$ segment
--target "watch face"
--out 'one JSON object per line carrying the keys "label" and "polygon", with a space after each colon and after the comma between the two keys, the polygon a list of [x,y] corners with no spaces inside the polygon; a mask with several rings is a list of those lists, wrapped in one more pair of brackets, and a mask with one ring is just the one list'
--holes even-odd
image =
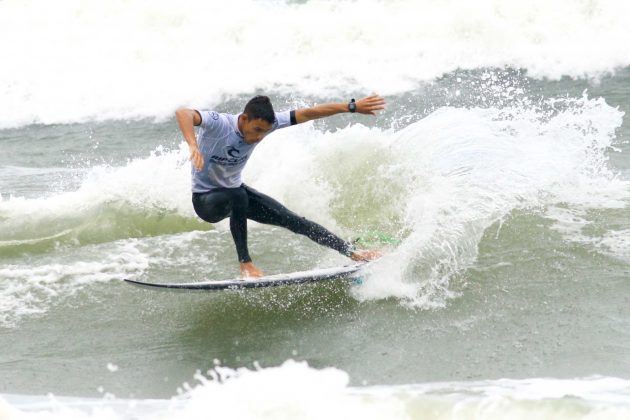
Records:
{"label": "watch face", "polygon": [[348,104],[348,108],[350,112],[355,112],[356,110],[356,104],[355,102],[351,102]]}

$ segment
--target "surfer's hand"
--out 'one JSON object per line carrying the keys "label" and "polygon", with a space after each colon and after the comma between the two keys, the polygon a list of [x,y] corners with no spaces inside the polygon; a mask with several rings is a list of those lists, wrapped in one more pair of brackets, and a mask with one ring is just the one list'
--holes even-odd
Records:
{"label": "surfer's hand", "polygon": [[367,97],[360,99],[356,101],[356,112],[358,113],[370,115],[376,115],[375,111],[379,111],[384,109],[385,101],[383,98],[377,95],[372,95]]}
{"label": "surfer's hand", "polygon": [[380,251],[376,250],[355,250],[350,256],[351,259],[355,261],[371,261],[379,258],[384,254]]}
{"label": "surfer's hand", "polygon": [[190,150],[190,158],[189,158],[192,164],[197,171],[201,171],[203,168],[204,164],[203,157],[201,153],[197,147],[191,147]]}

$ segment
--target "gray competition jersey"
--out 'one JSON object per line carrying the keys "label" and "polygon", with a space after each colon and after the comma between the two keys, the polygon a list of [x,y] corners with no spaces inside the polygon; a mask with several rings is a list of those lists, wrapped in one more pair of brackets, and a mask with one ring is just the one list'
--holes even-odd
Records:
{"label": "gray competition jersey", "polygon": [[[204,159],[204,166],[201,172],[192,167],[192,193],[204,193],[216,188],[237,188],[242,184],[241,173],[257,144],[247,144],[237,127],[238,115],[218,113],[213,111],[200,111],[202,121],[197,136],[198,147]],[[291,125],[291,111],[274,113],[276,118],[271,131]]]}

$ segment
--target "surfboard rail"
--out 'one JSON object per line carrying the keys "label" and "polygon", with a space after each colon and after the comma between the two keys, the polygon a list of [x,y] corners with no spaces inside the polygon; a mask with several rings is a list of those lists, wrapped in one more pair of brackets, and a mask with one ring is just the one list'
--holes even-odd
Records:
{"label": "surfboard rail", "polygon": [[211,280],[198,282],[178,283],[157,283],[128,279],[123,279],[127,283],[139,287],[157,290],[190,291],[235,290],[274,287],[318,282],[330,280],[349,278],[356,278],[354,275],[358,273],[368,263],[364,262],[361,262],[341,267],[335,267],[296,272],[285,274],[276,274],[257,278],[218,280]]}

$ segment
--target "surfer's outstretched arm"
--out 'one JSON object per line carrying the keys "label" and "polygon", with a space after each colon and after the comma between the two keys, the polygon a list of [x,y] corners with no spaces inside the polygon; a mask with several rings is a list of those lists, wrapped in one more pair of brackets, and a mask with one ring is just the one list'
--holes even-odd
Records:
{"label": "surfer's outstretched arm", "polygon": [[[349,105],[348,103],[328,103],[307,108],[297,109],[295,112],[296,122],[301,123],[342,113],[350,112]],[[385,102],[383,98],[377,95],[373,95],[360,99],[355,102],[356,108],[354,112],[369,115],[376,115],[376,111],[384,109]]]}

